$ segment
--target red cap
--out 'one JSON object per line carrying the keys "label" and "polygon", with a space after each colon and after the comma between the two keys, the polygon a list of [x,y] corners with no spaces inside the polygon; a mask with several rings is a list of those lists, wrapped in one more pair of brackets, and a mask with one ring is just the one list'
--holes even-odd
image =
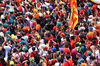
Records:
{"label": "red cap", "polygon": [[7,1],[4,1],[4,5],[6,2]]}
{"label": "red cap", "polygon": [[22,11],[22,7],[18,7],[18,10],[21,11]]}
{"label": "red cap", "polygon": [[39,4],[37,4],[38,9],[41,5]]}
{"label": "red cap", "polygon": [[89,48],[92,46],[89,44],[87,44],[86,47]]}
{"label": "red cap", "polygon": [[98,6],[96,5],[97,4],[93,5],[91,9],[93,10],[94,9]]}
{"label": "red cap", "polygon": [[27,16],[28,15],[25,15],[25,19]]}
{"label": "red cap", "polygon": [[46,14],[45,13],[45,17],[48,18],[48,15]]}
{"label": "red cap", "polygon": [[2,2],[2,4],[0,4],[0,6],[4,7],[5,6]]}
{"label": "red cap", "polygon": [[92,36],[91,35],[87,35],[86,38],[92,38]]}
{"label": "red cap", "polygon": [[46,45],[45,47],[41,47],[44,49],[48,49],[48,47]]}
{"label": "red cap", "polygon": [[79,10],[81,14],[85,12],[83,10]]}
{"label": "red cap", "polygon": [[62,33],[61,32],[60,36],[64,36],[66,34]]}
{"label": "red cap", "polygon": [[63,16],[63,14],[64,13],[60,12],[60,16]]}
{"label": "red cap", "polygon": [[5,27],[3,30],[2,28],[3,32],[4,32],[8,31],[7,30]]}
{"label": "red cap", "polygon": [[54,63],[55,63],[55,60],[53,59],[49,62]]}
{"label": "red cap", "polygon": [[58,28],[55,26],[54,25],[53,30],[56,30]]}

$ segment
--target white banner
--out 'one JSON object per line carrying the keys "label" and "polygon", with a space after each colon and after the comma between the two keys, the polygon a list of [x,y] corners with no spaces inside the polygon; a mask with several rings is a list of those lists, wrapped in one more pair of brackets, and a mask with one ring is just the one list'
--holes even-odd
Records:
{"label": "white banner", "polygon": [[97,4],[100,4],[100,0],[90,0],[93,2]]}

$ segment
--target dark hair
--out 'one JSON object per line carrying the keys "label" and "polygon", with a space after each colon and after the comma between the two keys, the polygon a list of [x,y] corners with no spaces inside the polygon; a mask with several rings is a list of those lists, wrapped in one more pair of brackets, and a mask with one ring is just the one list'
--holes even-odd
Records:
{"label": "dark hair", "polygon": [[61,57],[59,57],[57,58],[58,62],[61,62]]}
{"label": "dark hair", "polygon": [[66,57],[69,61],[70,57],[70,54],[66,54]]}
{"label": "dark hair", "polygon": [[28,16],[31,20],[33,17],[32,15],[28,15]]}
{"label": "dark hair", "polygon": [[0,49],[0,57],[2,55],[2,51]]}
{"label": "dark hair", "polygon": [[57,39],[60,44],[61,42],[61,36],[59,35],[57,35]]}
{"label": "dark hair", "polygon": [[90,59],[94,60],[96,58],[94,56],[90,56]]}
{"label": "dark hair", "polygon": [[48,42],[47,39],[44,39],[44,43],[46,44]]}
{"label": "dark hair", "polygon": [[7,64],[2,56],[0,58],[0,64],[2,64],[2,66],[6,66]]}
{"label": "dark hair", "polygon": [[17,50],[15,47],[13,50],[14,53],[18,51]]}

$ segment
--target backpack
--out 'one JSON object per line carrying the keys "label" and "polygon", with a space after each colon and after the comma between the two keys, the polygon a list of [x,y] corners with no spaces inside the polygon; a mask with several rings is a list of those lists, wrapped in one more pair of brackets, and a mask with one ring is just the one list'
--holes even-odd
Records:
{"label": "backpack", "polygon": [[27,59],[27,64],[29,65],[30,64],[29,57],[29,53],[28,56],[26,56],[24,55],[26,61]]}
{"label": "backpack", "polygon": [[39,61],[40,61],[40,56],[36,51],[36,54],[32,53],[34,55],[35,61],[38,65]]}

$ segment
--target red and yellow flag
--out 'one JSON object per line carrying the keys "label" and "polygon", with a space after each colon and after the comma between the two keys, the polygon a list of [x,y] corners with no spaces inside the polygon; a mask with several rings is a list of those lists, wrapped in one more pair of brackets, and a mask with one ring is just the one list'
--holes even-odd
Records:
{"label": "red and yellow flag", "polygon": [[18,5],[19,7],[20,5],[20,0],[16,0]]}
{"label": "red and yellow flag", "polygon": [[71,15],[70,19],[68,23],[70,28],[73,29],[74,29],[78,22],[78,15],[77,4],[77,0],[71,0]]}

